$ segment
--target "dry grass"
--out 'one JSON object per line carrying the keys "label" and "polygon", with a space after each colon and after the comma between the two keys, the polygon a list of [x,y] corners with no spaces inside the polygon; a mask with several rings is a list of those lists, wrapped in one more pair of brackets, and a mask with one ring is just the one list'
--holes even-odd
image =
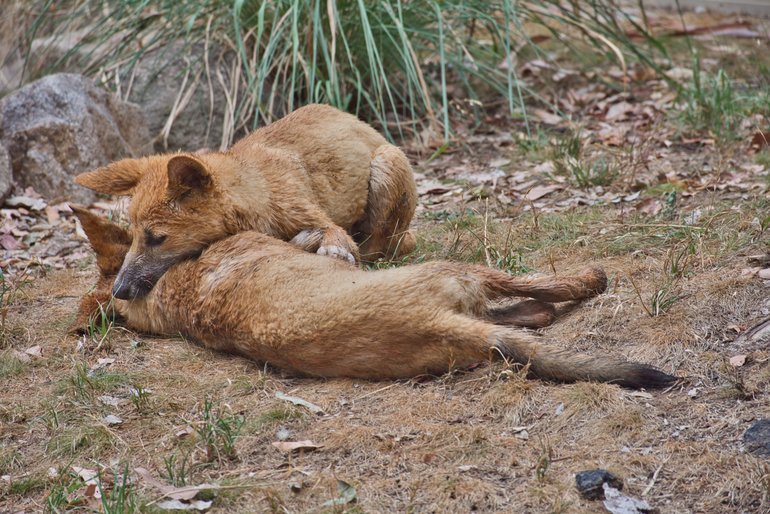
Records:
{"label": "dry grass", "polygon": [[[213,353],[177,339],[156,339],[113,329],[110,346],[94,351],[92,343],[61,334],[75,311],[76,299],[94,279],[92,271],[57,273],[38,280],[22,301],[12,306],[8,323],[18,328],[2,356],[2,369],[9,371],[2,409],[2,467],[3,509],[41,510],[63,489],[77,489],[78,480],[68,472],[72,465],[95,469],[145,468],[168,484],[215,482],[225,486],[214,498],[215,511],[333,511],[322,504],[337,497],[338,478],[356,487],[358,502],[336,509],[361,512],[465,512],[469,511],[596,512],[597,504],[581,499],[573,486],[575,471],[602,466],[624,478],[628,493],[646,499],[663,512],[757,511],[768,508],[769,463],[742,452],[741,434],[761,412],[767,412],[770,369],[763,347],[731,347],[735,324],[745,327],[761,317],[756,306],[765,304],[765,286],[756,280],[741,278],[737,245],[724,246],[724,229],[741,227],[736,237],[745,251],[752,251],[750,208],[736,210],[716,202],[710,231],[701,235],[700,259],[678,285],[683,295],[666,313],[651,317],[641,304],[665,277],[667,254],[673,240],[641,225],[608,223],[616,213],[584,211],[581,220],[574,217],[533,229],[528,216],[490,223],[488,244],[530,248],[525,261],[536,270],[574,270],[590,259],[608,268],[613,278],[609,292],[568,313],[546,333],[568,345],[590,352],[609,352],[654,363],[687,379],[681,387],[647,396],[604,384],[557,385],[527,379],[498,365],[423,381],[377,383],[289,378],[241,358]],[[200,434],[207,398],[218,420],[243,418],[232,455],[207,451],[208,442]],[[424,248],[444,248],[458,233],[448,222],[421,220],[418,229]],[[280,434],[322,445],[318,451],[287,455],[270,445]],[[459,231],[457,260],[477,256],[473,222]],[[322,407],[327,414],[318,416],[274,398],[276,390],[301,397]],[[156,500],[159,493],[138,480],[130,489],[139,505]],[[43,358],[17,364],[9,352],[41,344]],[[611,228],[583,247],[571,243],[601,226]],[[744,368],[731,368],[724,360],[737,352],[750,355]],[[116,361],[90,376],[88,371],[106,356]],[[101,420],[108,414],[118,414],[124,423],[110,427]],[[618,233],[630,234],[625,251],[615,248]],[[121,400],[117,407],[106,405],[98,399],[105,394]],[[660,240],[657,246],[638,247],[638,240]],[[568,227],[571,237],[554,237]]]}

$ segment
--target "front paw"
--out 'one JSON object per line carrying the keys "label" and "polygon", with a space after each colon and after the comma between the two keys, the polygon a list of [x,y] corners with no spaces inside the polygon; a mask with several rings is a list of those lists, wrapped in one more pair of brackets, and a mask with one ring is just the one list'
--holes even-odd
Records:
{"label": "front paw", "polygon": [[326,246],[320,246],[316,253],[319,255],[330,256],[342,260],[344,260],[354,265],[356,264],[356,259],[354,255],[347,249],[343,247],[334,245],[330,245]]}

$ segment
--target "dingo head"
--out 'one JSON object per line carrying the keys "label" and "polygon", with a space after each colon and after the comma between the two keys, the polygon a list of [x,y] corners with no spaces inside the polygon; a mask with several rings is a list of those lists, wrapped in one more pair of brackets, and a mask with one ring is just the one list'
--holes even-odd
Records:
{"label": "dingo head", "polygon": [[118,299],[137,299],[145,296],[170,266],[179,261],[197,256],[211,243],[226,235],[221,194],[216,187],[209,167],[202,156],[179,154],[171,156],[165,155],[118,161],[94,171],[78,175],[74,180],[79,184],[102,193],[133,196],[128,212],[132,242],[114,283],[113,294]]}

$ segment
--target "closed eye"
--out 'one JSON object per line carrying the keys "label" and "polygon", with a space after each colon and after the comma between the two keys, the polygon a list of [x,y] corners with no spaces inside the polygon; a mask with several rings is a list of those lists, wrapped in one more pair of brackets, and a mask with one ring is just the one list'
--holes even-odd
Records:
{"label": "closed eye", "polygon": [[156,234],[147,229],[144,230],[145,242],[146,246],[151,247],[155,247],[161,245],[165,240],[167,236],[160,234]]}

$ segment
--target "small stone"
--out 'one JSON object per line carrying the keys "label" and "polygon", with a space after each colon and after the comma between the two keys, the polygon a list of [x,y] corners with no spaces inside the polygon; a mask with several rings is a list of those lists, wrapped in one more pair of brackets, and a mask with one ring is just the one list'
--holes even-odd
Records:
{"label": "small stone", "polygon": [[746,448],[750,453],[765,457],[770,457],[770,419],[760,419],[752,424],[746,431],[743,437]]}
{"label": "small stone", "polygon": [[277,430],[276,434],[276,438],[280,441],[284,441],[288,440],[291,435],[291,433],[287,428],[283,427],[282,427]]}
{"label": "small stone", "polygon": [[606,483],[618,490],[622,490],[623,486],[623,481],[613,474],[603,469],[594,469],[578,472],[575,477],[577,489],[584,498],[592,500],[603,499],[604,495],[603,484]]}
{"label": "small stone", "polygon": [[102,420],[102,422],[109,426],[118,425],[122,424],[123,420],[119,417],[113,414],[105,416]]}

